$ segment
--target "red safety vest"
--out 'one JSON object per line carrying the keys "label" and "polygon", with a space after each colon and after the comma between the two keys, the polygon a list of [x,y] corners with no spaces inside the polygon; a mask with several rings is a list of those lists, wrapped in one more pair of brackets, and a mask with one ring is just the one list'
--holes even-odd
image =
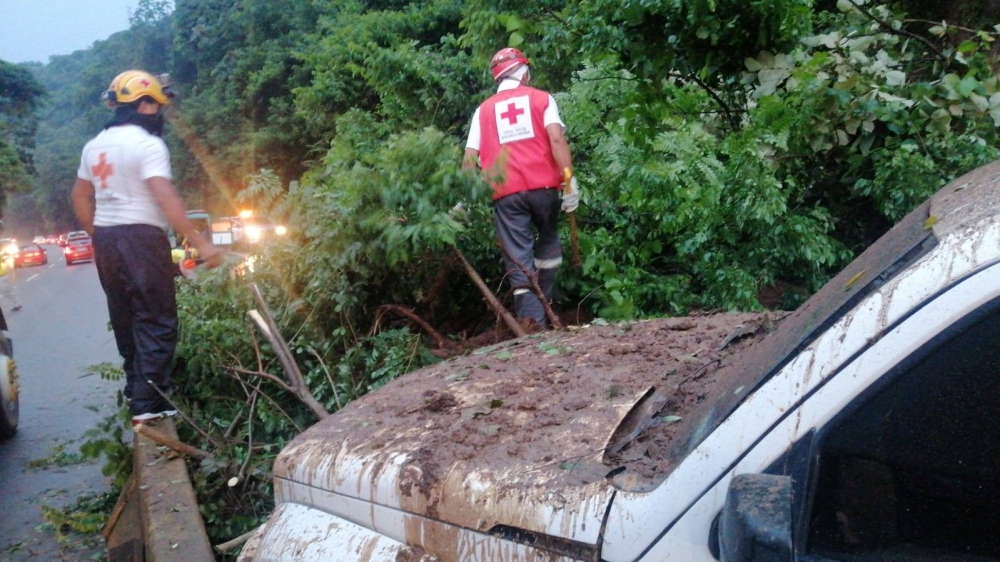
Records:
{"label": "red safety vest", "polygon": [[553,157],[549,137],[544,126],[543,116],[548,104],[549,95],[543,91],[525,86],[500,92],[486,100],[479,108],[481,139],[479,156],[484,173],[494,189],[494,200],[514,193],[541,188],[559,188],[562,181],[562,175]]}

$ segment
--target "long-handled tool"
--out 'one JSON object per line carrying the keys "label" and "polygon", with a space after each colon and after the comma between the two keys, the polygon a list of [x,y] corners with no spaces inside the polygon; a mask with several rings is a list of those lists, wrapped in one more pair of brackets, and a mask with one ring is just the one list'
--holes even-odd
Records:
{"label": "long-handled tool", "polygon": [[[576,222],[575,210],[568,213],[568,217],[570,229],[572,249],[572,265],[575,271],[579,273],[582,267],[579,248],[577,222]],[[563,169],[564,183],[564,190],[567,194],[571,192],[572,188],[572,172],[568,167]]]}

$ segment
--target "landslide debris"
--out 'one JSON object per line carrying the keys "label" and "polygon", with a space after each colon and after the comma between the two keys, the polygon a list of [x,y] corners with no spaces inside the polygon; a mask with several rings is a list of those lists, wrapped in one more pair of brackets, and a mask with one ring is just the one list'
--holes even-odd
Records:
{"label": "landslide debris", "polygon": [[497,474],[527,473],[521,478],[506,478],[507,485],[538,486],[558,480],[567,485],[586,484],[614,474],[616,484],[632,489],[647,489],[664,478],[673,467],[668,459],[675,429],[687,422],[686,414],[728,387],[715,376],[723,366],[739,359],[740,351],[762,339],[785,315],[781,313],[748,313],[716,314],[589,326],[560,332],[544,332],[501,343],[410,373],[359,399],[307,432],[333,450],[345,446],[378,454],[406,453],[416,475],[412,485],[428,491],[446,478],[453,466],[471,466]]}

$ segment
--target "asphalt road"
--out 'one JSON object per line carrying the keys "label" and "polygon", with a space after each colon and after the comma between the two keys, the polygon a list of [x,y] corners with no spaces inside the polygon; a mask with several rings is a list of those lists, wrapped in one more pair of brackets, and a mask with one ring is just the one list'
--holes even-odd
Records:
{"label": "asphalt road", "polygon": [[50,264],[17,269],[16,285],[23,310],[11,312],[12,303],[2,297],[0,301],[9,324],[20,381],[20,420],[18,432],[12,439],[0,443],[0,561],[45,560],[86,560],[101,553],[94,541],[72,536],[60,543],[49,526],[43,525],[42,506],[65,507],[83,496],[109,491],[109,480],[101,474],[101,464],[95,461],[71,462],[61,467],[50,462],[58,457],[65,460],[77,452],[87,430],[116,411],[116,392],[123,383],[86,375],[88,366],[104,362],[121,365],[108,324],[107,306],[93,263],[87,262],[67,267],[57,246],[46,246]]}

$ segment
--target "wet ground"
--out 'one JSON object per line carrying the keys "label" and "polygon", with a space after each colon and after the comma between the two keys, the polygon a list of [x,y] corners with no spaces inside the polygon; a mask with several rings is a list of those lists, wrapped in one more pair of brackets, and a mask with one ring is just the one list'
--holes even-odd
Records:
{"label": "wet ground", "polygon": [[49,265],[17,269],[17,287],[23,310],[11,312],[12,302],[0,299],[13,339],[20,380],[20,421],[18,433],[0,446],[0,562],[104,559],[103,543],[96,534],[57,533],[43,516],[43,507],[66,508],[81,499],[108,492],[110,485],[96,461],[79,461],[79,446],[85,439],[84,433],[115,411],[115,394],[121,383],[86,374],[86,367],[104,362],[120,363],[111,333],[107,330],[108,312],[93,264],[87,263],[66,267],[57,248],[49,246]]}

